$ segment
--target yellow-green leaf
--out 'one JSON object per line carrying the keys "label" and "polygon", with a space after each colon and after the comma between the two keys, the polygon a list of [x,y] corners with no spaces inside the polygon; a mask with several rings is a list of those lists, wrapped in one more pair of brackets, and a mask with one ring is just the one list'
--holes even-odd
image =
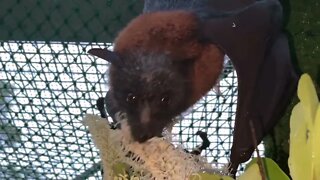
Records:
{"label": "yellow-green leaf", "polygon": [[290,122],[290,154],[288,162],[290,170],[291,175],[294,180],[307,179],[320,179],[319,171],[320,165],[320,140],[319,142],[320,134],[320,118],[319,101],[316,92],[315,88],[309,75],[305,74],[300,77],[298,88],[298,95],[300,102],[294,108],[291,115]]}
{"label": "yellow-green leaf", "polygon": [[[261,158],[261,161],[263,164],[266,175],[265,173],[265,176],[269,177],[265,179],[274,180],[280,180],[278,179],[285,180],[289,180],[289,178],[281,169],[272,159],[268,158]],[[250,177],[247,173],[246,175],[247,170],[249,172],[250,170],[250,175],[252,176],[258,173],[260,174],[260,170],[258,164],[258,158],[253,158],[246,167],[245,171],[243,175],[245,175],[245,178],[242,177],[242,174],[239,178],[241,177],[241,179],[249,178]],[[256,165],[258,166],[258,169],[254,168],[249,170],[250,167]],[[255,170],[257,170],[257,172],[252,172]],[[250,178],[251,179],[254,177]],[[258,176],[260,177],[262,176]]]}
{"label": "yellow-green leaf", "polygon": [[314,119],[318,104],[319,103],[315,87],[314,86],[311,77],[307,74],[303,74],[300,79],[299,81],[298,88],[298,96],[302,104],[304,109],[307,116],[311,116],[305,120],[314,120]]}
{"label": "yellow-green leaf", "polygon": [[312,140],[314,140],[313,145],[314,143],[313,152],[313,156],[314,166],[315,174],[314,172],[315,178],[316,179],[320,179],[320,103],[319,103],[317,111],[315,118],[314,129],[314,137],[316,137]]}
{"label": "yellow-green leaf", "polygon": [[302,178],[303,179],[312,179],[311,154],[312,145],[311,141],[310,130],[311,126],[305,118],[305,112],[303,108],[302,104],[298,103],[294,108],[291,115],[290,122],[290,130],[291,128],[290,137],[290,154],[288,162],[289,163],[290,173],[293,178],[298,180]]}
{"label": "yellow-green leaf", "polygon": [[241,176],[239,176],[238,180],[260,180],[262,179],[259,168],[258,164],[254,163],[255,164],[250,165],[246,170]]}
{"label": "yellow-green leaf", "polygon": [[119,162],[120,163],[118,163],[113,166],[113,172],[115,176],[117,176],[121,174],[122,175],[128,175],[127,172],[127,171],[129,168],[129,166],[127,164]]}
{"label": "yellow-green leaf", "polygon": [[234,179],[228,176],[221,176],[216,174],[204,173],[198,173],[193,175],[188,179],[191,180],[234,180]]}

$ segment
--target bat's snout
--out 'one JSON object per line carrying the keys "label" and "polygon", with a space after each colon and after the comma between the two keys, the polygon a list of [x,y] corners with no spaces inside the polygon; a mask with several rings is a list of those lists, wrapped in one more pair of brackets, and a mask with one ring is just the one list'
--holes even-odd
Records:
{"label": "bat's snout", "polygon": [[140,142],[138,143],[143,143],[152,138],[153,136],[149,134],[141,134],[137,137],[136,141]]}
{"label": "bat's snout", "polygon": [[162,135],[163,130],[167,121],[164,120],[164,118],[154,113],[155,108],[151,106],[151,104],[147,102],[144,102],[139,108],[138,113],[134,114],[128,114],[128,120],[131,131],[131,133],[133,140],[137,141],[141,143],[142,143],[154,137],[161,137]]}
{"label": "bat's snout", "polygon": [[[156,123],[152,122],[139,122],[141,123],[132,126],[131,129],[131,133],[134,140],[139,142],[140,143],[146,142],[148,140],[154,137],[161,137],[162,135],[162,130],[163,128]],[[145,118],[147,117],[143,117]],[[145,120],[147,119],[143,119]]]}
{"label": "bat's snout", "polygon": [[160,137],[161,135],[160,133],[160,135],[149,129],[142,128],[138,128],[138,129],[132,131],[132,136],[134,140],[140,143],[143,143],[150,139],[154,137]]}

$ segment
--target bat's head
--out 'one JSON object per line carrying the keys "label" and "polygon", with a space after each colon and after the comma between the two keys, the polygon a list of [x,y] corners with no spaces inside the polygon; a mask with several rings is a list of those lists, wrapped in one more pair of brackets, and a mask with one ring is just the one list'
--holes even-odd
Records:
{"label": "bat's head", "polygon": [[156,54],[150,53],[146,54],[139,52],[134,52],[127,55],[122,55],[106,50],[94,49],[88,52],[97,55],[99,51],[107,56],[109,61],[113,62],[110,69],[109,74],[111,98],[116,102],[121,111],[126,112],[131,132],[134,139],[140,142],[146,141],[148,139],[155,136],[160,136],[165,126],[171,123],[173,118],[188,108],[191,90],[192,81],[189,74],[192,70],[193,60],[174,61],[169,57],[163,54]]}
{"label": "bat's head", "polygon": [[181,113],[202,97],[214,84],[222,69],[223,55],[219,49],[214,45],[201,42],[199,36],[198,21],[192,14],[184,12],[169,12],[165,13],[154,13],[142,15],[134,20],[120,33],[115,42],[114,52],[104,49],[93,49],[88,52],[112,63],[109,74],[111,97],[122,111],[126,112],[129,124],[133,138],[139,142],[143,142],[152,137],[156,136],[160,136],[165,126],[171,123],[172,119],[176,116]]}
{"label": "bat's head", "polygon": [[163,55],[150,54],[146,55],[137,54],[139,55],[128,57],[126,58],[126,62],[131,62],[123,65],[121,69],[114,67],[110,69],[110,81],[114,99],[127,115],[129,124],[133,138],[138,141],[142,142],[154,136],[161,136],[162,131],[166,125],[170,124],[173,118],[187,108],[188,100],[188,96],[190,93],[191,81],[188,77],[192,62],[176,62]]}

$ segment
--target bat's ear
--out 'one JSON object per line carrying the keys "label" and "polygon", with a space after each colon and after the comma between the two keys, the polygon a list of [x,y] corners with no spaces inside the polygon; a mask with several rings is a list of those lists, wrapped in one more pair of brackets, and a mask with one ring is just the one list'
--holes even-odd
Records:
{"label": "bat's ear", "polygon": [[120,67],[121,67],[122,61],[121,59],[116,52],[111,51],[106,48],[103,49],[99,48],[93,48],[88,51],[89,54],[96,56],[105,60],[106,60],[112,64],[117,66]]}

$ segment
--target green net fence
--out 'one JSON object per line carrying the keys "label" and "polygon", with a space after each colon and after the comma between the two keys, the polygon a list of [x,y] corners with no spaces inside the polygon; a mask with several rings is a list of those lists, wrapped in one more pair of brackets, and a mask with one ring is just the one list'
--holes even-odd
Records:
{"label": "green net fence", "polygon": [[[81,122],[86,113],[99,114],[96,105],[96,100],[100,97],[104,97],[108,89],[108,80],[106,74],[109,65],[104,61],[90,56],[85,52],[93,47],[112,47],[112,40],[116,35],[118,30],[142,10],[142,1],[127,0],[99,0],[95,1],[83,0],[64,1],[60,0],[35,0],[31,1],[15,0],[1,0],[0,5],[0,179],[101,179],[101,166],[98,152],[93,143],[88,132]],[[173,129],[174,143],[182,144],[184,148],[190,150],[201,143],[201,138],[195,135],[198,130],[207,132],[211,142],[210,147],[202,153],[212,163],[221,166],[228,161],[231,145],[237,98],[237,78],[230,62],[226,58],[224,72],[218,85],[193,107],[182,115],[184,120],[177,124]]]}

